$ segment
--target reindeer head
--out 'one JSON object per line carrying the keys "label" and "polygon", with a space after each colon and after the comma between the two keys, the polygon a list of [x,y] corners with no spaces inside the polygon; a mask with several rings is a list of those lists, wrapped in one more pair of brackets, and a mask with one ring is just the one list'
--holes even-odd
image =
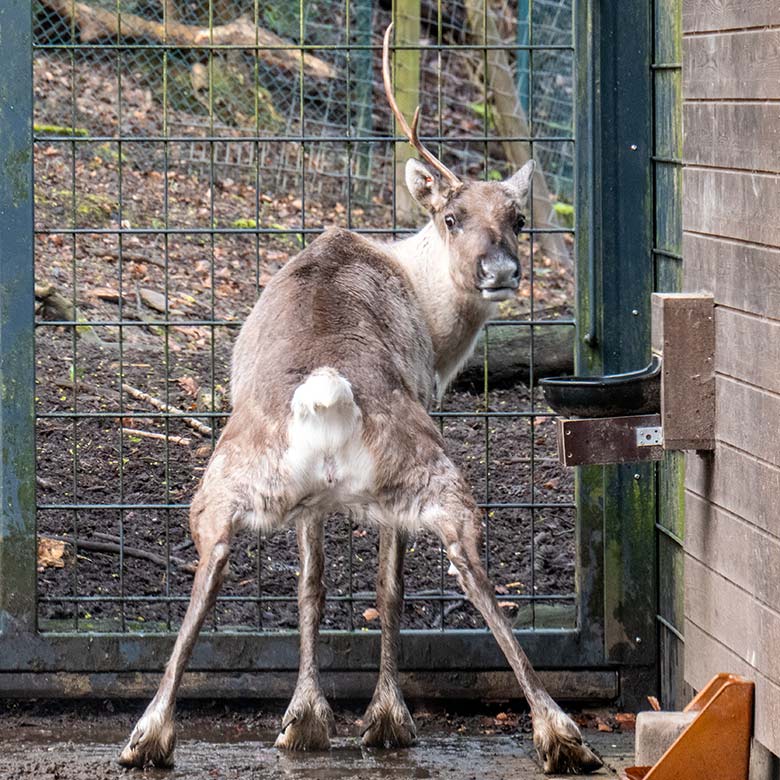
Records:
{"label": "reindeer head", "polygon": [[383,76],[386,95],[391,108],[410,143],[420,154],[421,160],[409,159],[406,165],[405,180],[411,195],[429,214],[448,251],[450,275],[457,287],[465,293],[479,295],[486,300],[497,301],[511,298],[519,285],[520,271],[517,237],[525,222],[524,216],[535,166],[531,159],[517,173],[502,182],[463,182],[422,144],[417,133],[420,111],[417,107],[410,127],[395,101],[390,74],[389,45],[392,23],[385,32],[383,47]]}
{"label": "reindeer head", "polygon": [[457,287],[465,292],[475,292],[485,299],[496,301],[512,298],[519,284],[520,272],[517,235],[525,223],[524,213],[535,164],[531,160],[512,177],[502,182],[461,182],[457,188],[444,181],[429,166],[411,158],[406,164],[406,184],[413,197],[429,214],[448,251],[451,275]]}

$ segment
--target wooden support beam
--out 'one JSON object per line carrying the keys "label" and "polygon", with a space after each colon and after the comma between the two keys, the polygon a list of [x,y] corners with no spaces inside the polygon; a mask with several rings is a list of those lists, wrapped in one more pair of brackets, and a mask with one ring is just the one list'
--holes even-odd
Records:
{"label": "wooden support beam", "polygon": [[661,399],[661,421],[664,432],[664,448],[670,450],[710,450],[714,448],[715,410],[715,329],[713,296],[708,294],[674,293],[653,293],[652,298],[652,351],[662,358]]}

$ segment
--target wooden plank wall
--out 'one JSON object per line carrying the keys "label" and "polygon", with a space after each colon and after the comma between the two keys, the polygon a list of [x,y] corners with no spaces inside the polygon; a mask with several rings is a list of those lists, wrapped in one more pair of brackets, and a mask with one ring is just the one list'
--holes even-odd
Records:
{"label": "wooden plank wall", "polygon": [[685,571],[685,680],[699,690],[716,671],[735,671],[756,680],[756,739],[773,753],[780,756],[780,2],[776,0],[683,0],[683,222],[684,290],[713,292],[716,301],[717,445],[713,456],[687,455],[686,484]]}

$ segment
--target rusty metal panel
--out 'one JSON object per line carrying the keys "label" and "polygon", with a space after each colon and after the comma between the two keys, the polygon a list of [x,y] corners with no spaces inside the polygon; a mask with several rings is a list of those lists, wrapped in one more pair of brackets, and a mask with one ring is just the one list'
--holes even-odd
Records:
{"label": "rusty metal panel", "polygon": [[601,418],[557,418],[557,425],[560,462],[567,466],[627,463],[662,460],[664,449],[662,444],[656,443],[661,420],[658,414]]}

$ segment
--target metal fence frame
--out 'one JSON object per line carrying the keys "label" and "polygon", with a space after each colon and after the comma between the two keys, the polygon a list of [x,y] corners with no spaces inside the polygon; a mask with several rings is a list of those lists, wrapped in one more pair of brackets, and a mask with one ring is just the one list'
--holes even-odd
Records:
{"label": "metal fence frame", "polygon": [[[34,411],[34,338],[31,17],[29,0],[17,0],[0,9],[0,48],[6,59],[0,73],[0,330],[0,471],[0,693],[139,695],[151,689],[172,645],[172,634],[105,634],[41,633],[37,631]],[[641,365],[649,350],[649,294],[655,283],[652,264],[653,232],[651,160],[652,140],[651,61],[653,21],[644,0],[578,0],[575,11],[578,115],[577,121],[578,361],[583,371],[622,370]],[[555,694],[631,702],[655,688],[656,637],[655,478],[652,465],[582,469],[577,478],[577,628],[517,632],[533,663],[542,669],[567,671],[547,678]],[[288,695],[297,661],[297,634],[290,632],[258,633],[203,633],[195,649],[190,669],[211,675],[191,674],[185,691],[193,695]],[[403,633],[400,663],[413,690],[421,694],[474,695],[508,692],[505,660],[485,630],[443,632],[411,631]],[[378,657],[379,632],[323,632],[322,669],[332,677],[334,694],[365,695]]]}

